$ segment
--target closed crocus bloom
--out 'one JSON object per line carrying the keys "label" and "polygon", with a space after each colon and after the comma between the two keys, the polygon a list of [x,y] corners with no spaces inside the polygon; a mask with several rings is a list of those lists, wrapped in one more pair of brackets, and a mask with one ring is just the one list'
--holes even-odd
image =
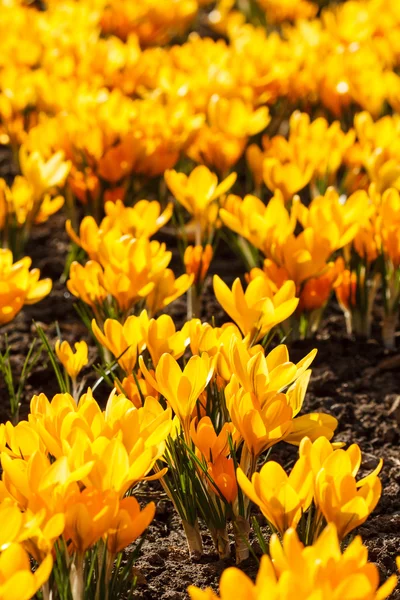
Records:
{"label": "closed crocus bloom", "polygon": [[125,138],[121,143],[108,149],[100,159],[98,165],[98,175],[107,182],[116,183],[131,174],[136,156],[133,144],[131,139]]}
{"label": "closed crocus bloom", "polygon": [[155,514],[155,505],[152,501],[141,511],[140,506],[135,497],[131,496],[120,500],[117,514],[114,517],[107,533],[107,548],[111,555],[114,555],[121,551],[136,540],[145,530],[149,525],[153,519]]}
{"label": "closed crocus bloom", "polygon": [[344,312],[346,312],[357,305],[357,274],[345,268],[344,262],[342,257],[340,257],[336,260],[335,267],[337,271],[337,277],[334,286],[336,297]]}
{"label": "closed crocus bloom", "polygon": [[71,161],[64,161],[64,154],[61,150],[55,154],[46,162],[38,151],[28,154],[27,149],[22,145],[19,156],[21,168],[23,174],[33,187],[35,199],[40,199],[45,192],[57,186],[59,187],[63,186],[70,170],[71,166]]}
{"label": "closed crocus bloom", "polygon": [[261,339],[274,327],[288,318],[295,310],[298,304],[298,300],[295,296],[295,286],[293,281],[287,281],[275,295],[267,280],[262,277],[258,277],[251,281],[245,292],[238,277],[234,282],[231,291],[219,276],[214,275],[214,291],[218,301],[224,309],[240,328],[247,341],[251,344]]}
{"label": "closed crocus bloom", "polygon": [[193,275],[194,277],[193,283],[196,285],[200,285],[203,283],[208,271],[213,255],[212,245],[208,244],[204,247],[200,245],[194,247],[192,246],[188,246],[185,251],[183,261],[188,275]]}
{"label": "closed crocus bloom", "polygon": [[282,535],[290,527],[296,527],[302,515],[310,506],[313,496],[313,476],[309,469],[309,465],[306,457],[301,457],[295,464],[289,476],[285,472],[279,464],[273,461],[266,462],[259,473],[253,473],[250,482],[240,467],[237,472],[238,482],[244,493],[259,507],[266,518]]}
{"label": "closed crocus bloom", "polygon": [[209,484],[213,492],[218,495],[222,495],[225,500],[230,503],[234,502],[237,496],[238,490],[235,472],[235,464],[234,459],[221,455],[218,458],[210,462],[208,466],[208,473],[212,480]]}
{"label": "closed crocus bloom", "polygon": [[246,156],[246,160],[253,177],[256,186],[260,187],[263,181],[263,166],[264,156],[262,151],[257,144],[250,144],[247,148],[245,156]]}
{"label": "closed crocus bloom", "polygon": [[225,423],[218,435],[215,430],[210,417],[206,416],[200,419],[196,426],[197,417],[192,420],[190,427],[190,432],[191,438],[196,448],[196,452],[200,457],[202,456],[208,461],[215,462],[221,455],[226,456],[230,451],[228,435],[235,435],[233,423]]}
{"label": "closed crocus bloom", "polygon": [[167,184],[171,192],[174,196],[195,219],[200,221],[204,213],[211,203],[227,192],[232,186],[237,178],[234,172],[219,184],[217,175],[213,173],[206,167],[201,165],[195,168],[189,176],[175,171],[166,171],[164,176]]}
{"label": "closed crocus bloom", "polygon": [[383,249],[386,256],[390,261],[395,269],[398,269],[400,265],[400,240],[399,225],[394,225],[396,226],[386,228],[381,231],[381,233],[383,244]]}
{"label": "closed crocus bloom", "polygon": [[301,312],[305,311],[310,312],[324,307],[328,301],[332,292],[337,276],[337,272],[334,264],[332,262],[327,268],[323,275],[306,281],[300,293],[300,298],[298,310]]}
{"label": "closed crocus bloom", "polygon": [[240,138],[234,137],[214,127],[204,125],[197,133],[193,141],[187,149],[187,155],[195,162],[206,165],[210,168],[222,174],[227,173],[237,162],[245,149],[247,138]]}
{"label": "closed crocus bloom", "polygon": [[32,574],[31,567],[30,558],[28,554],[21,544],[13,543],[1,552],[0,559],[0,598],[3,600],[12,600],[16,598],[19,600],[30,600],[49,579],[53,565],[53,560],[51,554],[47,555],[35,571]]}
{"label": "closed crocus bloom", "polygon": [[85,168],[84,172],[79,171],[72,165],[68,178],[68,185],[76,198],[84,204],[98,201],[101,190],[99,178],[95,175],[90,167]]}
{"label": "closed crocus bloom", "polygon": [[144,378],[137,376],[130,375],[124,378],[120,384],[115,383],[116,388],[128,398],[136,408],[140,408],[143,403],[143,399],[149,396],[158,397],[158,393]]}
{"label": "closed crocus bloom", "polygon": [[144,377],[159,393],[165,397],[174,412],[179,418],[188,438],[190,437],[189,430],[191,417],[197,401],[200,395],[204,390],[208,384],[213,374],[214,366],[209,356],[205,352],[200,356],[192,356],[182,371],[175,359],[169,354],[163,354],[156,366],[154,376],[152,376],[146,367],[142,357],[139,357],[140,368]]}
{"label": "closed crocus bloom", "polygon": [[88,364],[88,347],[85,341],[76,342],[74,345],[75,353],[73,351],[70,345],[67,341],[63,341],[57,340],[55,347],[55,350],[58,358],[66,370],[68,374],[72,379],[76,379],[83,367]]}
{"label": "closed crocus bloom", "polygon": [[11,219],[16,219],[18,227],[22,227],[29,219],[36,205],[33,195],[33,189],[29,182],[23,176],[16,176],[11,187],[8,187],[4,179],[0,179],[1,218],[0,224],[0,228],[3,229],[7,221]]}
{"label": "closed crocus bloom", "polygon": [[189,341],[183,331],[176,331],[175,325],[173,319],[168,315],[162,315],[156,319],[151,319],[148,324],[146,340],[146,345],[152,359],[154,365],[157,365],[163,353],[169,353],[173,358],[178,359],[182,356]]}
{"label": "closed crocus bloom", "polygon": [[400,207],[400,195],[397,189],[390,188],[383,193],[381,198],[378,222],[377,227],[381,236],[382,240],[383,251],[387,258],[392,264],[395,270],[400,266],[400,237],[399,233],[400,221],[399,217]]}

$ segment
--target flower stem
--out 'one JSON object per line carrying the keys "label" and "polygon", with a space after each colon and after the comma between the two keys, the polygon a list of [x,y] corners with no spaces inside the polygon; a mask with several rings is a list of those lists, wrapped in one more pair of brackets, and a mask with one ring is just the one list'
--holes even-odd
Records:
{"label": "flower stem", "polygon": [[398,322],[398,316],[397,312],[385,315],[383,320],[382,331],[382,337],[385,348],[393,350],[395,347],[395,337],[396,329]]}
{"label": "flower stem", "polygon": [[187,293],[187,319],[190,320],[194,318],[200,318],[201,312],[201,296],[197,292],[196,286],[192,285],[189,289]]}
{"label": "flower stem", "polygon": [[245,560],[249,557],[249,541],[250,525],[248,519],[240,516],[237,516],[235,520],[234,527],[235,544],[236,556],[236,564],[239,564]]}
{"label": "flower stem", "polygon": [[195,559],[199,559],[203,554],[203,546],[197,519],[194,524],[190,524],[189,522],[182,520],[182,524],[186,535],[189,552],[190,556]]}
{"label": "flower stem", "polygon": [[229,558],[231,553],[230,548],[229,539],[227,529],[226,527],[218,529],[210,531],[217,551],[220,559],[224,559]]}
{"label": "flower stem", "polygon": [[84,574],[83,570],[84,562],[84,553],[77,553],[74,560],[71,564],[70,571],[70,575],[71,591],[73,600],[84,600]]}

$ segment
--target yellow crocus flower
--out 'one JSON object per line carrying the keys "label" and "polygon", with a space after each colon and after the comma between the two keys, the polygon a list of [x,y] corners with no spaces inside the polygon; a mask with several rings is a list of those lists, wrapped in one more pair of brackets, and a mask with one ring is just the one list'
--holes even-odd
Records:
{"label": "yellow crocus flower", "polygon": [[219,596],[209,588],[202,590],[194,586],[188,588],[190,600],[230,600],[234,598],[242,600],[306,600],[349,600],[355,598],[362,600],[383,600],[389,597],[396,586],[397,576],[393,575],[379,588],[379,574],[376,565],[368,562],[368,551],[359,536],[354,539],[342,554],[335,525],[329,525],[312,547],[304,547],[294,529],[287,530],[281,541],[276,533],[270,538],[270,556],[264,555],[261,559],[259,570],[255,583],[240,569],[233,567],[226,569],[221,576]]}
{"label": "yellow crocus flower", "polygon": [[205,415],[196,425],[197,417],[192,420],[190,427],[190,432],[191,438],[196,448],[196,452],[200,457],[202,456],[208,461],[215,462],[221,456],[227,456],[230,451],[228,436],[232,435],[233,439],[236,437],[234,427],[232,423],[226,423],[222,426],[221,431],[217,434],[210,418]]}
{"label": "yellow crocus flower", "polygon": [[214,372],[214,365],[207,353],[203,353],[201,356],[192,356],[182,371],[177,362],[171,355],[166,353],[162,355],[158,363],[155,368],[154,376],[150,374],[141,355],[139,358],[139,363],[142,373],[145,378],[159,393],[165,397],[174,412],[178,417],[189,439],[189,429],[191,417],[197,401],[200,395],[204,390],[208,384]]}
{"label": "yellow crocus flower", "polygon": [[66,520],[64,538],[70,540],[74,551],[82,554],[97,542],[102,536],[106,534],[118,512],[119,506],[119,498],[115,491],[109,490],[104,491],[93,488],[86,488],[82,490],[76,489],[68,497],[66,503],[65,516]]}
{"label": "yellow crocus flower", "polygon": [[56,153],[46,162],[39,151],[35,151],[29,154],[24,144],[20,150],[19,158],[22,173],[31,185],[33,190],[34,198],[40,200],[44,193],[53,188],[63,186],[71,168],[71,161],[64,161],[64,153],[60,151]]}
{"label": "yellow crocus flower", "polygon": [[152,359],[153,364],[157,365],[163,353],[169,353],[173,358],[178,359],[182,356],[190,340],[183,331],[176,331],[175,324],[172,318],[168,315],[162,315],[156,319],[150,319],[147,330],[146,341],[146,345]]}
{"label": "yellow crocus flower", "polygon": [[244,291],[239,278],[235,279],[231,291],[218,275],[214,275],[214,292],[219,303],[240,328],[246,340],[249,344],[255,343],[269,333],[275,326],[284,321],[295,311],[299,300],[295,296],[295,286],[293,281],[286,281],[279,291],[275,293],[266,279],[260,276],[252,280]]}
{"label": "yellow crocus flower", "polygon": [[291,527],[296,528],[302,515],[310,506],[313,496],[313,477],[310,471],[308,462],[305,457],[301,457],[295,464],[289,476],[278,463],[271,461],[266,462],[259,472],[253,473],[250,481],[239,467],[237,473],[238,484],[246,495],[259,507],[268,521],[283,535],[285,531]]}
{"label": "yellow crocus flower", "polygon": [[183,173],[179,173],[174,170],[167,170],[164,175],[167,184],[171,192],[179,203],[194,217],[196,221],[202,222],[205,211],[209,208],[210,204],[219,198],[231,188],[236,179],[236,172],[230,175],[219,184],[217,175],[213,173],[205,166],[200,165],[193,170],[188,177]]}
{"label": "yellow crocus flower", "polygon": [[126,207],[120,200],[116,202],[105,202],[105,211],[106,215],[100,225],[100,229],[107,231],[112,228],[118,228],[122,234],[127,234],[137,238],[144,237],[149,238],[153,235],[170,220],[173,210],[173,204],[170,202],[162,212],[160,203],[156,201],[140,200],[132,207]]}
{"label": "yellow crocus flower", "polygon": [[303,189],[310,181],[314,173],[314,164],[299,164],[295,162],[282,162],[277,158],[266,158],[263,163],[263,176],[266,186],[274,193],[277,189],[281,192],[285,202],[288,202],[295,194]]}
{"label": "yellow crocus flower", "polygon": [[18,313],[22,308],[24,304],[33,304],[38,302],[50,293],[52,287],[52,283],[50,279],[39,280],[40,274],[39,269],[33,269],[29,271],[31,264],[31,259],[27,257],[13,263],[13,256],[10,250],[6,249],[0,249],[0,325],[11,321]]}
{"label": "yellow crocus flower", "polygon": [[107,532],[107,549],[113,556],[135,541],[144,531],[149,526],[155,515],[156,506],[152,501],[141,510],[138,501],[132,496],[120,500],[117,514],[114,517]]}
{"label": "yellow crocus flower", "polygon": [[107,319],[104,324],[104,333],[102,332],[95,319],[92,320],[92,331],[96,338],[103,347],[109,350],[118,361],[118,363],[127,374],[131,374],[136,364],[138,352],[144,348],[148,324],[148,317],[146,311],[143,311],[139,317],[132,315],[122,324],[117,319]]}
{"label": "yellow crocus flower", "polygon": [[300,448],[300,455],[308,459],[315,477],[315,499],[316,505],[323,515],[328,523],[334,523],[337,528],[339,538],[343,539],[348,533],[365,521],[377,505],[381,494],[382,486],[378,477],[384,461],[380,460],[375,470],[367,476],[357,481],[355,477],[361,464],[361,453],[357,445],[350,446],[347,450],[339,449],[335,450],[328,440],[318,439],[312,444],[307,438],[302,441]]}
{"label": "yellow crocus flower", "polygon": [[147,295],[146,300],[146,305],[150,314],[154,315],[167,306],[179,297],[186,293],[192,284],[194,279],[194,275],[184,274],[176,278],[172,269],[165,269],[165,270],[154,278],[153,287]]}
{"label": "yellow crocus flower", "polygon": [[97,262],[93,261],[88,261],[84,266],[75,261],[71,265],[67,287],[71,294],[77,297],[93,308],[101,307],[103,303],[106,299],[108,294],[103,284],[103,270]]}
{"label": "yellow crocus flower", "polygon": [[295,382],[306,373],[308,377],[302,380],[302,388],[305,393],[310,373],[308,368],[317,354],[317,349],[313,350],[297,364],[290,362],[287,346],[283,344],[277,346],[265,356],[264,352],[261,348],[256,353],[251,353],[244,342],[236,341],[231,344],[230,353],[230,362],[233,376],[244,390],[257,396],[261,404],[272,394],[277,392],[288,391],[288,397],[293,400],[294,416],[300,411],[302,402],[298,395],[294,395]]}
{"label": "yellow crocus flower", "polygon": [[69,376],[75,381],[80,372],[88,363],[88,347],[85,341],[76,342],[74,345],[75,349],[75,353],[68,342],[57,340],[55,347],[55,350],[58,358],[66,370]]}
{"label": "yellow crocus flower", "polygon": [[208,271],[213,255],[212,245],[208,244],[204,247],[200,245],[194,246],[187,246],[184,254],[183,261],[188,275],[193,275],[194,278],[193,283],[196,285],[200,285],[203,283]]}
{"label": "yellow crocus flower", "polygon": [[12,600],[16,598],[19,600],[30,600],[49,579],[53,565],[53,560],[51,554],[48,554],[35,571],[31,571],[30,557],[21,544],[13,543],[8,546],[0,555],[0,596],[1,600]]}

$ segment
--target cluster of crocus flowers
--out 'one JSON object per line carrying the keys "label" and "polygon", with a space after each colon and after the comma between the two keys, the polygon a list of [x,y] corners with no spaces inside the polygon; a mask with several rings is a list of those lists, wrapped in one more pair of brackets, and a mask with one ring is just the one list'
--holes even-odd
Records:
{"label": "cluster of crocus flowers", "polygon": [[327,120],[321,117],[311,122],[308,114],[295,111],[290,118],[290,130],[288,139],[280,135],[272,138],[263,135],[262,143],[263,149],[255,145],[250,145],[247,150],[247,160],[257,187],[263,182],[272,193],[278,190],[282,193],[285,202],[290,201],[294,195],[308,185],[326,186],[335,183],[337,171],[343,163],[346,152],[354,143],[355,135],[353,129],[346,133],[341,128],[340,123],[336,121],[330,125]]}
{"label": "cluster of crocus flowers", "polygon": [[[134,497],[125,495],[138,481],[147,478],[156,461],[164,452],[166,438],[171,427],[171,411],[163,409],[156,400],[149,397],[142,408],[138,409],[124,396],[112,393],[103,412],[89,390],[77,402],[68,394],[58,394],[50,401],[42,394],[32,399],[29,420],[18,423],[15,427],[8,423],[1,426],[0,435],[2,474],[2,501],[0,511],[9,524],[2,538],[2,550],[15,544],[16,572],[25,570],[30,572],[27,552],[41,565],[33,576],[24,575],[23,581],[29,588],[29,595],[22,590],[21,597],[29,597],[49,579],[52,567],[51,551],[56,543],[59,552],[65,552],[66,563],[69,567],[70,590],[74,600],[81,600],[85,584],[83,577],[86,552],[96,545],[107,558],[103,564],[106,586],[110,580],[115,559],[121,551],[140,536],[154,517],[155,506],[152,502],[142,509]],[[51,577],[45,588],[46,598],[57,589],[58,581]],[[11,571],[6,585],[13,580]]]}
{"label": "cluster of crocus flowers", "polygon": [[174,0],[170,3],[166,0],[159,2],[152,0],[146,0],[139,5],[126,5],[122,0],[113,0],[102,5],[101,25],[105,33],[112,33],[124,39],[131,35],[137,35],[142,45],[148,46],[165,44],[176,36],[181,35],[188,29],[191,23],[195,18],[202,2],[198,0]]}
{"label": "cluster of crocus flowers", "polygon": [[[378,476],[382,466],[381,460],[375,470],[366,477],[356,480],[356,476],[361,464],[361,450],[355,443],[346,450],[336,447],[324,436],[317,438],[313,444],[307,436],[302,439],[299,450],[299,458],[288,476],[280,465],[273,461],[267,461],[260,471],[253,474],[250,481],[245,475],[242,469],[238,469],[238,483],[246,495],[257,504],[272,527],[282,535],[290,528],[298,529],[303,534],[305,543],[311,543],[317,539],[325,524],[334,524],[340,540],[366,520],[378,503],[381,492],[381,484]],[[300,522],[308,519],[307,528]],[[311,519],[307,512],[311,510]],[[314,508],[310,509],[313,502]]]}
{"label": "cluster of crocus flowers", "polygon": [[[106,199],[122,199],[137,178],[153,178],[174,167],[182,155],[225,175],[238,163],[251,137],[264,131],[269,124],[277,132],[288,108],[310,106],[325,116],[340,118],[353,110],[366,110],[375,118],[383,111],[385,102],[398,109],[398,19],[389,0],[346,3],[345,7],[328,7],[316,17],[317,4],[306,0],[258,0],[254,12],[273,27],[264,29],[247,22],[255,15],[241,13],[232,2],[224,0],[210,11],[203,0],[143,0],[139,6],[128,6],[121,0],[76,3],[68,0],[62,7],[49,1],[46,11],[33,10],[20,3],[3,2],[1,34],[4,41],[4,56],[1,66],[0,105],[2,139],[16,149],[28,139],[31,149],[49,157],[62,149],[73,163],[67,188],[75,198],[96,207]],[[299,140],[307,142],[313,156],[310,166],[307,146],[277,142],[275,157],[269,156],[262,176],[273,188],[288,192],[308,183],[314,169],[323,170],[328,150],[333,163],[339,162],[351,136],[337,134],[337,124],[329,125],[318,119],[318,123],[307,132],[303,122]],[[208,14],[208,23],[225,34],[225,40],[188,34],[200,10]],[[360,32],[353,24],[359,22],[366,24]],[[15,39],[24,39],[24,44],[16,49]],[[273,105],[276,101],[282,101],[276,115]],[[274,29],[284,27],[284,35],[280,36]],[[320,142],[320,159],[314,148]],[[367,93],[368,81],[376,84]],[[291,182],[285,181],[285,174],[290,174]],[[83,49],[80,39],[88,40]]]}
{"label": "cluster of crocus flowers", "polygon": [[204,164],[222,174],[228,173],[240,159],[248,143],[250,137],[264,130],[270,121],[269,110],[264,106],[254,109],[250,104],[239,98],[225,98],[214,94],[210,99],[207,112],[207,121],[197,132],[187,151],[188,156],[200,164]]}
{"label": "cluster of crocus flowers", "polygon": [[40,301],[50,293],[52,287],[52,283],[50,279],[44,279],[40,280],[40,270],[35,268],[30,271],[31,261],[30,257],[25,257],[16,262],[13,262],[13,256],[10,250],[3,248],[0,252],[0,280],[1,284],[0,293],[0,324],[4,324],[13,320],[15,316],[19,313],[25,304],[34,304]]}
{"label": "cluster of crocus flowers", "polygon": [[[294,288],[294,294],[298,299],[297,306],[280,321],[285,331],[293,336],[307,336],[317,331],[324,309],[334,292],[345,314],[348,331],[365,336],[370,336],[372,312],[378,288],[382,287],[385,312],[382,335],[386,346],[393,348],[400,298],[398,278],[399,266],[398,190],[391,186],[381,194],[374,183],[366,190],[360,189],[347,196],[339,194],[333,187],[328,187],[323,195],[317,195],[308,205],[295,195],[290,206],[285,206],[281,191],[277,190],[266,205],[257,196],[247,195],[243,199],[229,194],[220,208],[221,221],[237,236],[231,234],[232,246],[239,248],[250,270],[246,277],[249,284],[245,296],[253,287],[269,289],[269,296],[278,298],[290,283]],[[242,305],[237,294],[242,288],[239,281],[235,282],[231,300],[223,299],[222,291],[226,286],[216,280],[215,293],[221,304],[244,331],[236,308]],[[253,320],[255,328],[258,317],[246,311],[249,321]],[[263,293],[257,292],[257,299],[261,301]]]}
{"label": "cluster of crocus flowers", "polygon": [[[251,2],[192,0],[80,0],[48,1],[43,12],[34,3],[0,0],[2,52],[0,60],[0,144],[8,144],[21,173],[10,183],[0,179],[0,228],[6,248],[0,255],[0,324],[11,321],[24,304],[40,301],[52,287],[25,258],[18,260],[33,223],[43,223],[65,203],[71,218],[66,227],[73,242],[82,249],[71,266],[67,284],[93,334],[101,354],[101,381],[115,386],[103,412],[89,390],[81,398],[81,371],[89,362],[86,342],[57,342],[55,352],[65,371],[65,392],[50,401],[43,395],[33,398],[28,421],[0,426],[1,465],[0,519],[7,524],[0,546],[0,597],[32,597],[41,587],[44,600],[56,597],[57,577],[51,574],[53,560],[65,559],[72,600],[81,600],[95,570],[97,582],[110,579],[117,555],[146,529],[156,512],[152,502],[142,509],[133,495],[137,482],[158,477],[181,516],[192,555],[202,554],[199,517],[206,523],[220,557],[229,557],[228,523],[233,525],[238,563],[248,554],[249,502],[254,501],[284,541],[272,537],[271,560],[264,559],[256,585],[237,571],[228,571],[221,583],[221,598],[248,596],[342,598],[354,591],[371,600],[384,598],[392,590],[393,578],[381,589],[358,540],[342,554],[337,543],[368,517],[380,497],[379,465],[370,475],[356,480],[361,460],[359,447],[344,449],[330,443],[338,421],[323,413],[301,414],[315,352],[294,364],[285,345],[265,350],[277,331],[304,337],[315,332],[333,290],[354,332],[369,333],[374,296],[381,282],[385,313],[382,338],[393,348],[400,301],[400,184],[399,115],[379,117],[389,107],[399,111],[400,19],[392,0],[351,1],[321,10],[310,0],[258,0]],[[214,296],[232,321],[219,326],[199,321],[202,288],[220,236],[226,235],[246,262],[248,274],[228,284],[215,275]],[[257,461],[281,440],[299,446],[300,458],[288,475],[278,463],[269,460],[257,473]],[[178,278],[170,267],[172,253],[155,236],[174,214],[185,273]],[[162,310],[188,291],[188,320],[180,329]],[[198,15],[223,36],[217,39],[188,32]],[[189,590],[192,598],[216,598],[212,591]],[[76,232],[77,202],[86,214]],[[304,550],[293,528],[303,540],[314,545]]]}
{"label": "cluster of crocus flowers", "polygon": [[254,600],[261,598],[268,600],[289,600],[294,597],[304,600],[310,600],[313,596],[331,600],[355,597],[364,600],[383,600],[391,595],[397,583],[397,575],[393,575],[379,588],[379,573],[375,564],[368,562],[368,552],[360,537],[356,537],[344,551],[341,550],[335,526],[330,524],[323,532],[318,540],[310,547],[304,547],[293,528],[285,533],[282,543],[276,533],[272,536],[269,547],[270,554],[262,557],[257,577],[255,583],[239,569],[232,567],[225,570],[221,576],[219,596],[209,588],[204,591],[191,585],[188,590],[191,600],[230,600],[233,595]]}
{"label": "cluster of crocus flowers", "polygon": [[[312,352],[297,364],[290,362],[288,349],[282,344],[266,355],[264,349],[240,324],[228,323],[218,328],[197,319],[190,320],[179,331],[168,314],[153,319],[145,310],[138,316],[130,315],[122,325],[117,319],[106,319],[103,329],[94,319],[92,330],[101,347],[119,363],[110,372],[116,389],[127,395],[134,406],[141,407],[148,395],[166,403],[173,412],[175,425],[167,446],[166,459],[170,471],[161,481],[181,516],[192,554],[199,555],[203,551],[196,517],[204,517],[221,557],[230,554],[226,527],[229,520],[235,523],[238,563],[249,551],[240,536],[248,533],[248,502],[238,503],[235,464],[241,454],[240,463],[248,477],[255,471],[257,458],[281,440],[298,445],[306,434],[313,440],[321,436],[332,437],[338,421],[328,415],[317,413],[300,415],[311,372],[309,368],[316,352]],[[184,493],[185,486],[175,485],[180,471],[193,487],[192,495]]]}
{"label": "cluster of crocus flowers", "polygon": [[[279,321],[285,321],[294,313],[291,323],[293,336],[298,331],[303,336],[313,332],[317,328],[322,311],[329,299],[337,278],[337,270],[332,259],[335,252],[349,245],[358,233],[363,212],[368,209],[368,196],[361,192],[353,194],[345,204],[341,203],[338,193],[332,188],[328,188],[324,196],[317,196],[307,207],[296,196],[290,208],[285,207],[281,193],[277,192],[266,206],[255,196],[247,196],[242,200],[236,197],[228,198],[220,213],[222,221],[231,229],[251,244],[266,257],[260,268],[251,263],[252,268],[248,276],[249,283],[248,290],[253,287],[269,289],[274,298],[286,297],[288,289],[292,289],[292,296],[297,297],[296,303]],[[217,298],[222,302],[216,290]]]}
{"label": "cluster of crocus flowers", "polygon": [[90,260],[84,266],[77,262],[72,263],[67,284],[69,291],[90,307],[93,313],[100,322],[115,316],[123,322],[135,309],[137,305],[145,304],[150,313],[154,315],[189,289],[195,275],[184,274],[177,278],[168,266],[172,256],[171,252],[166,250],[165,244],[148,239],[171,217],[171,208],[167,207],[163,212],[158,201],[149,202],[144,199],[133,208],[125,207],[120,203],[114,205],[110,202],[106,204],[106,215],[98,227],[93,217],[85,217],[80,226],[79,236],[73,231],[70,221],[67,222],[67,229],[73,241],[85,250]]}
{"label": "cluster of crocus flowers", "polygon": [[17,257],[23,252],[24,246],[28,239],[31,228],[35,224],[46,222],[50,216],[59,210],[64,204],[63,196],[53,193],[64,186],[71,165],[69,161],[64,161],[64,155],[62,151],[56,153],[45,162],[40,152],[36,151],[29,154],[23,145],[19,154],[19,159],[22,175],[17,176],[9,188],[4,179],[0,179],[0,227],[3,245],[9,247]]}

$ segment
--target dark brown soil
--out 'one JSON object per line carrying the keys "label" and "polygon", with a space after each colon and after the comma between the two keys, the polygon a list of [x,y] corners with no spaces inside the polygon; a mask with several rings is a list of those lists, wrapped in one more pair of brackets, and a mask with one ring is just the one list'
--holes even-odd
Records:
{"label": "dark brown soil", "polygon": [[[316,340],[294,343],[290,350],[292,359],[298,360],[314,346],[319,349],[303,411],[326,411],[339,419],[337,439],[349,443],[359,443],[363,452],[365,470],[371,470],[381,456],[385,462],[382,474],[383,492],[381,500],[374,514],[359,530],[370,552],[370,559],[378,563],[383,580],[395,571],[395,556],[400,553],[400,354],[384,351],[378,338],[379,330],[376,323],[377,338],[364,342],[350,339],[345,332],[343,319],[339,311],[334,308],[326,319]],[[138,586],[135,598],[142,600],[179,600],[187,598],[186,589],[190,583],[200,586],[216,585],[223,569],[231,563],[219,561],[213,551],[211,541],[206,533],[204,538],[207,555],[198,563],[189,561],[179,520],[165,496],[154,486],[140,490],[140,498],[147,502],[152,497],[157,503],[157,515],[149,530],[137,568]],[[89,338],[73,307],[73,300],[60,280],[68,247],[68,240],[63,227],[63,216],[56,216],[50,223],[36,228],[27,249],[27,254],[32,257],[34,267],[39,267],[44,275],[53,278],[54,286],[51,296],[38,304],[27,308],[10,324],[3,329],[13,347],[13,359],[16,371],[20,368],[33,334],[32,320],[40,322],[52,341],[56,336],[54,322],[58,321],[64,338],[73,341]],[[21,416],[26,416],[31,396],[42,391],[50,398],[58,391],[54,375],[44,356],[30,377],[24,393]],[[222,248],[213,265],[213,272],[217,272],[229,281],[242,272],[242,266],[226,248]],[[224,315],[213,297],[210,282],[205,293],[204,317],[222,322]],[[290,467],[296,457],[296,450],[288,445],[281,444],[273,450],[272,457],[280,461],[283,466]],[[185,319],[185,301],[179,300],[169,308],[179,325]],[[0,392],[3,399],[0,415],[2,422],[8,418],[7,393],[1,381]],[[99,402],[104,402],[108,394],[106,387],[100,386],[95,395]],[[251,560],[243,568],[252,575],[256,570],[255,563]],[[91,359],[96,361],[96,351],[92,348]],[[399,590],[392,598],[400,599]],[[94,379],[92,374],[87,382],[92,383]]]}

